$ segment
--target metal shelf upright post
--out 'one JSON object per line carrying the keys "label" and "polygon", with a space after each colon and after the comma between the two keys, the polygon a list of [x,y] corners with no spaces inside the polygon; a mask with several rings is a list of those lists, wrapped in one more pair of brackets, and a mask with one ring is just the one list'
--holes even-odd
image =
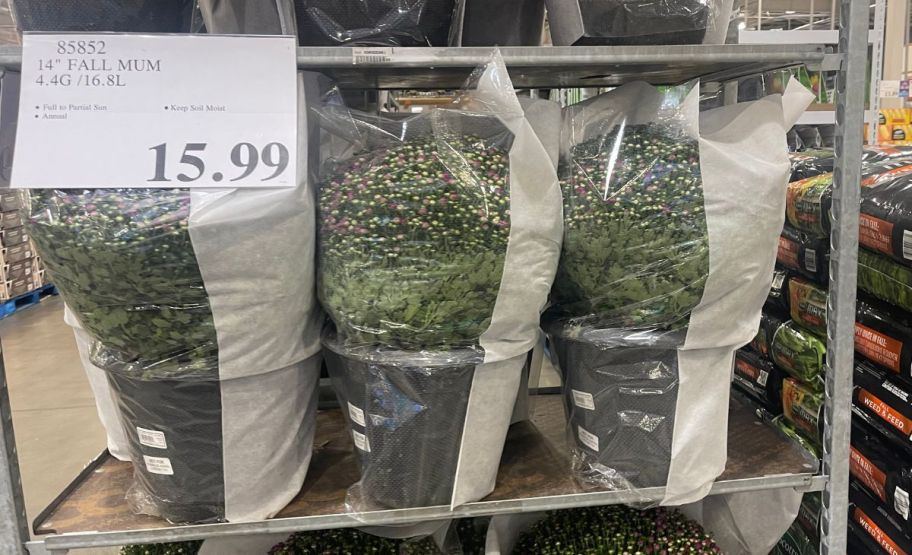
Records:
{"label": "metal shelf upright post", "polygon": [[[846,552],[848,458],[857,252],[858,185],[860,173],[866,63],[868,7],[864,2],[841,0],[840,38],[836,53],[815,45],[757,45],[606,47],[531,47],[502,49],[504,60],[519,88],[615,86],[638,78],[657,84],[679,83],[697,77],[719,83],[753,73],[805,63],[839,71],[837,118],[837,159],[833,197],[834,228],[832,246],[823,472],[815,476],[815,468],[792,452],[788,443],[759,428],[731,426],[729,466],[710,494],[790,487],[803,491],[825,491],[821,550],[829,555]],[[483,500],[458,507],[422,507],[351,514],[344,506],[345,489],[358,477],[352,452],[338,411],[324,411],[317,427],[323,452],[314,454],[315,469],[299,496],[274,519],[259,522],[174,526],[154,518],[133,515],[123,501],[122,491],[129,482],[130,466],[103,454],[91,463],[35,522],[36,539],[30,540],[24,511],[5,380],[0,380],[0,545],[13,554],[66,553],[69,549],[355,526],[403,524],[416,521],[536,511],[662,498],[664,488],[634,491],[580,491],[555,455],[565,439],[559,410],[537,424],[513,427],[501,465],[504,485]],[[490,48],[390,48],[385,56],[359,60],[356,48],[299,48],[298,67],[327,73],[345,87],[365,89],[444,88],[457,86],[472,69],[490,55]],[[0,67],[14,71],[21,63],[21,50],[0,47]],[[536,477],[516,486],[508,477]],[[744,410],[733,409],[730,419],[743,418]],[[775,455],[762,450],[757,441],[774,449]],[[93,513],[91,518],[83,518],[80,509]]]}

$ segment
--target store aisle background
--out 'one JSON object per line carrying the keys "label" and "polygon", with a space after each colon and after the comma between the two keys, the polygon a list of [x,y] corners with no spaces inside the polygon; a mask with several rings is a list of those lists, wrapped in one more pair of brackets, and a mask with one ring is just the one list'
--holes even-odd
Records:
{"label": "store aisle background", "polygon": [[[24,310],[0,321],[0,332],[15,433],[29,524],[51,502],[88,462],[105,448],[105,436],[97,415],[90,387],[78,355],[73,333],[63,320],[63,301],[59,296],[44,298],[38,305]],[[118,553],[117,548],[71,551],[79,555],[106,555]]]}

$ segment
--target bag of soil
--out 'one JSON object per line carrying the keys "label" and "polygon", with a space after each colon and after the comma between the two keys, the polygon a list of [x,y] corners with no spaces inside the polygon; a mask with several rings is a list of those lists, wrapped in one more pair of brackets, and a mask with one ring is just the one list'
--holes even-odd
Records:
{"label": "bag of soil", "polygon": [[790,302],[790,315],[793,321],[806,329],[816,333],[822,337],[826,337],[827,321],[827,290],[800,278],[794,277],[790,280],[789,288]]}
{"label": "bag of soil", "polygon": [[783,376],[775,365],[752,352],[741,349],[736,354],[733,378],[734,384],[745,393],[774,415],[782,414],[782,388]]}
{"label": "bag of soil", "polygon": [[299,42],[304,46],[447,46],[452,16],[456,4],[455,0],[294,0]]}
{"label": "bag of soil", "polygon": [[11,0],[16,25],[20,31],[71,32],[187,33],[191,31],[195,2],[191,0],[140,0],[93,2],[82,2],[74,1],[49,3],[42,0]]}
{"label": "bag of soil", "polygon": [[783,400],[783,417],[790,423],[807,439],[818,448],[822,445],[823,429],[822,413],[823,409],[823,392],[817,388],[801,382],[794,378],[786,378],[783,382],[782,390]]}
{"label": "bag of soil", "polygon": [[768,360],[772,360],[772,352],[771,348],[773,339],[777,330],[789,319],[787,317],[780,317],[778,313],[765,309],[761,315],[761,319],[757,334],[749,344],[752,349]]}
{"label": "bag of soil", "polygon": [[789,181],[792,182],[798,181],[833,171],[835,158],[832,149],[812,149],[790,153],[791,166],[792,172]]}
{"label": "bag of soil", "polygon": [[889,304],[908,312],[912,312],[912,269],[891,259],[864,249],[859,249],[858,256],[858,288],[875,297]]}
{"label": "bag of soil", "polygon": [[806,277],[818,283],[827,284],[829,276],[829,253],[830,247],[828,238],[815,238],[786,224],[781,232],[778,243],[777,263],[781,266],[797,272]]}
{"label": "bag of soil", "polygon": [[854,404],[886,428],[887,436],[893,441],[907,447],[912,444],[912,388],[904,383],[894,379],[866,360],[856,360],[854,372]]}
{"label": "bag of soil", "polygon": [[770,348],[771,357],[774,363],[790,375],[804,382],[816,382],[822,379],[826,353],[826,342],[813,333],[804,329],[793,322],[788,321],[776,330]]}
{"label": "bag of soil", "polygon": [[521,355],[509,360],[485,363],[483,349],[471,348],[415,352],[383,347],[348,347],[332,332],[324,338],[327,365],[333,384],[349,425],[361,468],[361,481],[349,490],[347,502],[354,511],[436,505],[459,505],[470,499],[481,498],[492,490],[497,469],[527,356]]}
{"label": "bag of soil", "polygon": [[896,375],[912,383],[912,325],[905,313],[893,309],[884,303],[861,296],[857,301],[855,331],[855,352]]}
{"label": "bag of soil", "polygon": [[879,549],[875,552],[895,554],[912,553],[912,541],[903,532],[902,527],[892,512],[875,498],[870,495],[860,484],[853,480],[850,484],[849,493],[849,506],[850,524],[857,525],[860,534],[874,541]]}
{"label": "bag of soil", "polygon": [[662,0],[603,0],[596,2],[589,0],[546,0],[552,39],[555,46],[584,45],[611,45],[724,44],[733,2],[732,0],[677,0],[673,2]]}
{"label": "bag of soil", "polygon": [[807,534],[803,528],[799,526],[797,522],[792,524],[783,536],[779,540],[770,555],[818,555],[819,551],[819,542]]}
{"label": "bag of soil", "polygon": [[[912,265],[912,200],[909,200],[912,189],[912,175],[882,179],[872,183],[864,183],[861,192],[861,212],[859,232],[859,242],[861,246],[886,255],[906,265]],[[908,165],[903,168],[907,174],[912,171],[912,165]]]}
{"label": "bag of soil", "polygon": [[538,323],[557,265],[562,227],[559,189],[552,160],[520,106],[499,55],[480,71],[476,90],[466,90],[465,110],[435,109],[401,119],[371,116],[332,106],[319,110],[322,125],[351,144],[350,152],[331,161],[324,175],[319,206],[321,218],[319,296],[346,346],[383,345],[411,349],[483,346],[488,361],[506,359],[530,351],[538,336]]}
{"label": "bag of soil", "polygon": [[[32,190],[27,205],[28,227],[50,275],[82,327],[94,338],[91,361],[109,375],[129,441],[136,479],[129,498],[134,509],[178,522],[259,520],[275,514],[299,491],[309,462],[315,421],[315,393],[320,366],[319,329],[322,318],[314,294],[314,198],[307,171],[308,118],[301,117],[297,187],[266,189],[98,189]],[[304,114],[308,99],[319,98],[315,76],[299,76],[299,108]]]}
{"label": "bag of soil", "polygon": [[764,312],[768,312],[778,317],[787,317],[790,312],[789,301],[789,292],[788,287],[792,272],[777,267],[774,271],[771,287],[763,308]]}
{"label": "bag of soil", "polygon": [[772,419],[771,424],[785,436],[799,446],[808,453],[812,458],[819,459],[821,455],[821,449],[816,443],[809,440],[804,437],[803,433],[798,430],[795,426],[782,415]]}
{"label": "bag of soil", "polygon": [[912,488],[912,466],[908,462],[910,455],[909,451],[899,451],[890,447],[878,432],[865,424],[861,419],[853,418],[852,425],[852,444],[850,450],[850,471],[853,478],[866,488],[867,492],[878,499],[884,506],[893,509],[893,518],[901,525],[904,532],[908,535],[912,532],[912,524],[909,519],[909,493]]}
{"label": "bag of soil", "polygon": [[[807,105],[812,93],[794,86],[785,95],[699,113],[697,90],[685,86],[659,91],[646,84],[634,83],[565,109],[561,165],[558,169],[564,194],[565,238],[546,323],[553,342],[568,338],[565,358],[593,358],[595,367],[614,365],[619,349],[605,349],[591,338],[658,334],[667,341],[651,355],[676,376],[679,390],[674,402],[666,404],[665,422],[674,421],[668,475],[665,504],[690,502],[701,497],[724,466],[729,385],[735,351],[756,336],[761,307],[770,290],[778,236],[784,215],[784,194],[790,167],[784,145],[786,126]],[[646,452],[640,459],[655,458],[656,453]],[[746,253],[750,253],[751,265],[744,266]],[[742,159],[746,152],[753,158],[749,164]],[[718,326],[720,320],[735,323],[731,326]]]}

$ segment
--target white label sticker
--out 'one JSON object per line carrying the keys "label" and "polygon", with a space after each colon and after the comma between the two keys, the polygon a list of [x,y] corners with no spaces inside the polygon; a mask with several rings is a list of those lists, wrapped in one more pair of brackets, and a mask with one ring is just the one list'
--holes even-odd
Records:
{"label": "white label sticker", "polygon": [[599,441],[597,436],[589,432],[582,427],[578,425],[578,436],[580,440],[583,444],[591,449],[596,452],[599,452]]}
{"label": "white label sticker", "polygon": [[785,273],[776,273],[774,277],[772,285],[772,289],[780,289],[784,282],[786,275]]}
{"label": "white label sticker", "polygon": [[589,393],[576,390],[571,390],[573,399],[575,405],[581,408],[589,410],[595,410],[594,400],[593,395]]}
{"label": "white label sticker", "polygon": [[353,438],[355,446],[362,451],[367,452],[371,452],[369,441],[367,437],[363,434],[357,431],[352,430]]}
{"label": "white label sticker", "polygon": [[173,475],[174,473],[170,460],[168,458],[160,457],[153,457],[144,455],[143,456],[147,471],[154,474],[167,475]]}
{"label": "white label sticker", "polygon": [[768,372],[764,370],[760,370],[760,372],[757,379],[757,383],[761,386],[765,387],[767,382],[768,376]]}
{"label": "white label sticker", "polygon": [[138,427],[136,428],[140,444],[150,447],[161,449],[167,449],[167,445],[165,435],[163,432]]}
{"label": "white label sticker", "polygon": [[391,61],[393,56],[393,48],[389,47],[352,47],[352,61],[353,65],[364,64],[383,63]]}
{"label": "white label sticker", "polygon": [[816,253],[814,249],[809,248],[805,250],[805,267],[807,271],[814,273],[817,271],[816,260]]}
{"label": "white label sticker", "polygon": [[912,231],[907,230],[903,230],[903,242],[902,240],[903,257],[906,259],[912,259]]}
{"label": "white label sticker", "polygon": [[349,402],[348,405],[349,414],[352,421],[358,424],[363,427],[366,427],[365,416],[363,410],[357,407]]}
{"label": "white label sticker", "polygon": [[905,520],[909,520],[909,512],[910,500],[908,492],[897,486],[894,493],[894,507],[897,513],[901,515]]}
{"label": "white label sticker", "polygon": [[[298,118],[296,43],[293,37],[265,36],[70,34],[36,34],[24,35],[18,125],[11,186],[24,188],[199,187],[290,187],[296,185],[297,122]],[[238,80],[237,75],[257,75],[255,79]]]}

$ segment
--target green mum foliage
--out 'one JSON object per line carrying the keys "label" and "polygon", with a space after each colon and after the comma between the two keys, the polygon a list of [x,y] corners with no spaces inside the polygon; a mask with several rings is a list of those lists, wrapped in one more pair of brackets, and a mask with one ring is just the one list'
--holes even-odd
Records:
{"label": "green mum foliage", "polygon": [[[364,554],[379,555],[441,555],[440,551],[431,538],[411,539],[391,539],[378,537],[353,529],[337,529],[296,533],[289,537],[286,541],[275,546],[270,550],[269,555],[360,555]],[[458,539],[459,553],[466,555],[484,555],[486,525],[487,519],[460,519],[451,531],[456,533],[454,539]]]}
{"label": "green mum foliage", "polygon": [[319,290],[321,301],[346,341],[353,345],[379,343],[406,348],[439,347],[473,344],[489,324],[500,283],[510,229],[509,152],[482,138],[455,136],[422,141],[412,141],[364,152],[336,165],[322,184],[320,200],[320,255]]}
{"label": "green mum foliage", "polygon": [[133,545],[122,547],[120,551],[121,555],[196,555],[200,548],[202,541],[190,541],[186,542],[138,545]]}
{"label": "green mum foliage", "polygon": [[27,225],[53,281],[83,325],[109,351],[102,357],[125,362],[139,362],[139,367],[148,368],[157,362],[153,375],[167,375],[189,371],[205,373],[216,350],[216,336],[208,299],[188,231],[190,202],[189,191],[181,189],[90,189],[86,190],[32,190]]}
{"label": "green mum foliage", "polygon": [[565,234],[562,254],[552,295],[561,316],[588,317],[600,325],[630,327],[676,327],[700,301],[709,269],[709,255],[697,142],[657,124],[620,128],[575,145],[559,168],[564,199]]}
{"label": "green mum foliage", "polygon": [[697,524],[677,512],[661,508],[643,511],[623,506],[606,506],[552,512],[520,538],[513,553],[544,555],[633,555],[720,554],[721,550],[707,533]]}

